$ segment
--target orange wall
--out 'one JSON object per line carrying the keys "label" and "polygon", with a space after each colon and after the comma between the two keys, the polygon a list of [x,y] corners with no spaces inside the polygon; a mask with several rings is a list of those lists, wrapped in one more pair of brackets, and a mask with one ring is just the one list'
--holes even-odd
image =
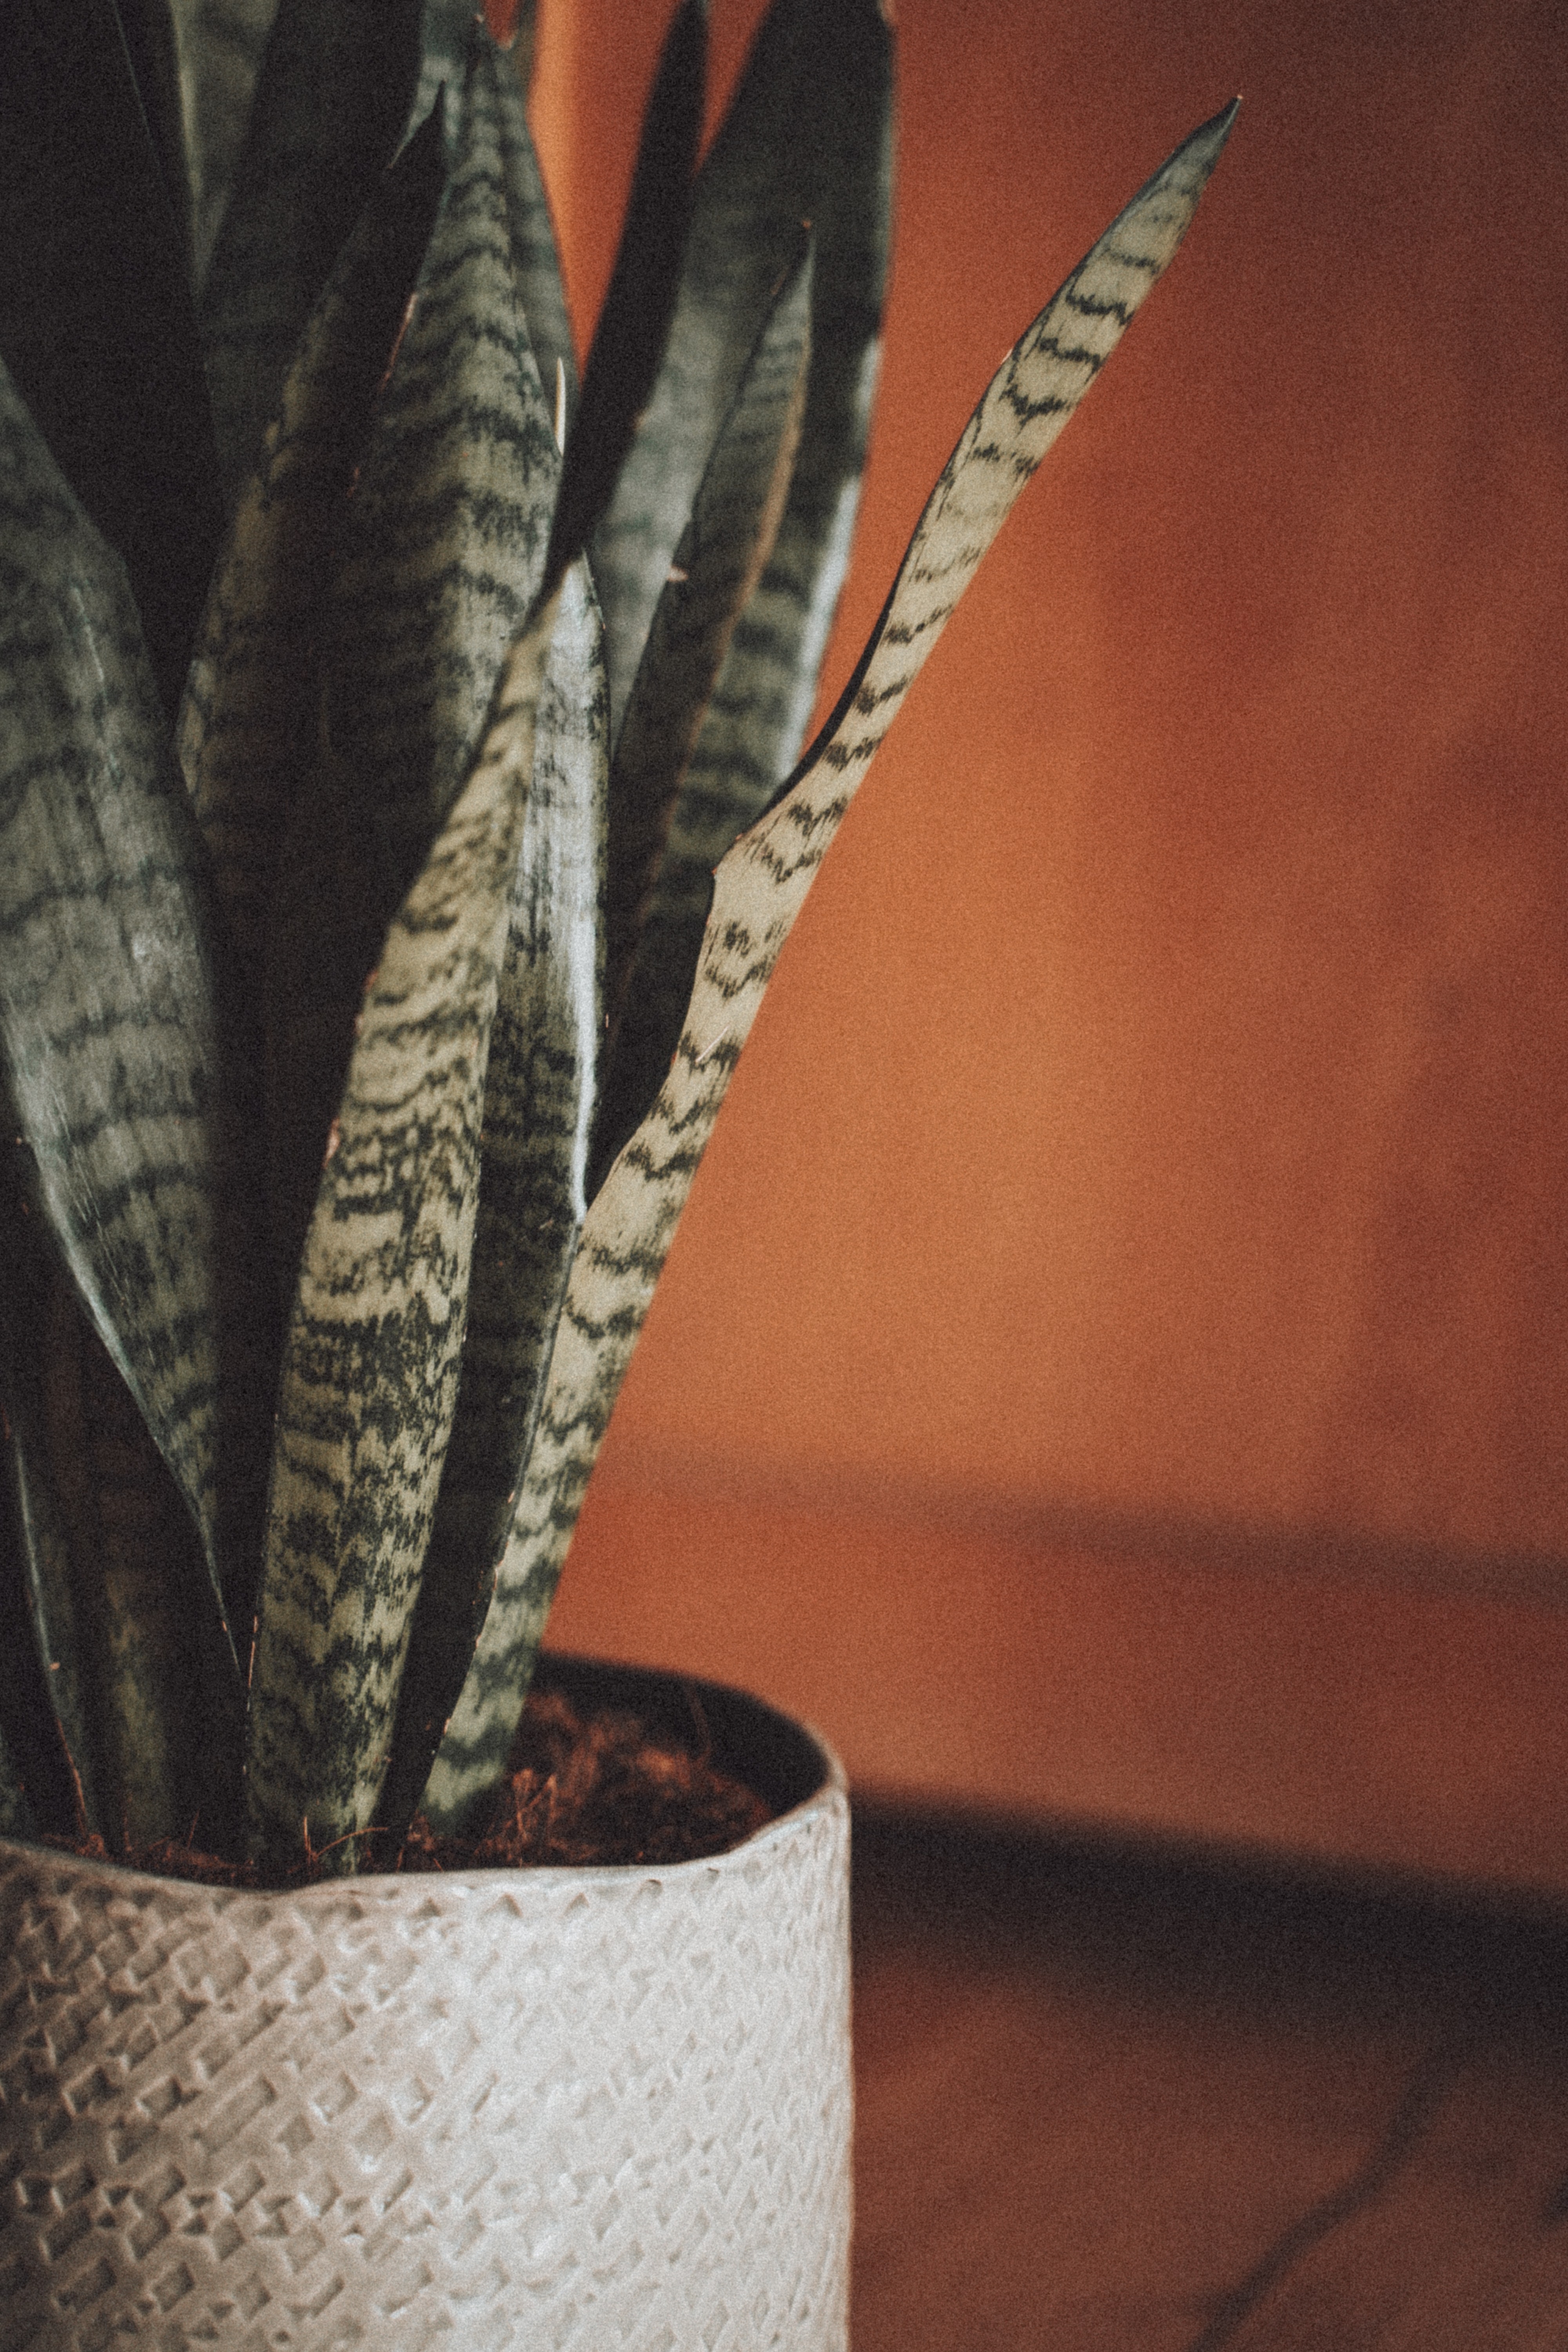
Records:
{"label": "orange wall", "polygon": [[[921,1591],[885,1568],[888,1620],[935,1611],[938,1584],[970,1579],[968,1606],[942,1628],[978,1688],[1014,1640],[1017,1599],[958,1530],[999,1509],[1052,1591],[1077,1553],[1218,1570],[1237,1609],[1271,1610],[1301,1568],[1401,1592],[1379,1640],[1432,1654],[1431,1707],[1461,1689],[1467,1635],[1421,1588],[1568,1591],[1568,73],[1557,11],[1540,5],[1109,0],[900,0],[902,180],[881,411],[855,571],[827,675],[837,684],[871,622],[923,497],[994,361],[1114,211],[1183,133],[1240,89],[1243,116],[1183,254],[999,542],[901,717],[803,914],[732,1087],[617,1414],[563,1601],[558,1637],[645,1646],[661,1625],[731,1623],[715,1664],[829,1704],[853,1764],[907,1783],[907,1758],[809,1657],[837,1655],[805,1533],[749,1620],[731,1607],[713,1506],[767,1489],[825,1513],[951,1530]],[[600,71],[645,81],[666,8],[560,0],[545,20],[538,114],[582,312],[609,268],[614,131],[583,96]],[[649,1598],[629,1511],[701,1497],[703,1538]],[[1261,1664],[1216,1685],[1213,1633],[1187,1628],[1189,1706],[1263,1723],[1271,1700]],[[1030,1802],[1129,1818],[1127,1792],[1089,1767],[1021,1772]],[[1250,1833],[1292,1840],[1286,1768],[1258,1766]],[[1087,1608],[1057,1613],[1102,1682],[1100,1728],[1120,1686]],[[1519,1641],[1568,1686],[1561,1620],[1535,1610]],[[716,49],[731,73],[758,7],[714,4]],[[959,1793],[1004,1796],[1001,1765],[954,1773]],[[1194,1756],[1182,1825],[1201,1830],[1205,1763]],[[1312,1834],[1333,1845],[1331,1790]]]}

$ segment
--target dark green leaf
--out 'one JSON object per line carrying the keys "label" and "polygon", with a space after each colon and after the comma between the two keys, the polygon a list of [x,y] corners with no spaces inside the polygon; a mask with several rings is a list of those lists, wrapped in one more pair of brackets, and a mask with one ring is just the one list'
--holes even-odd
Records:
{"label": "dark green leaf", "polygon": [[508,659],[479,758],[386,938],[363,1007],[341,1109],[306,1244],[283,1373],[247,1737],[247,1778],[254,1851],[273,1864],[298,1862],[305,1839],[352,1866],[355,1837],[372,1823],[386,1767],[405,1656],[456,1398],[478,1192],[488,1045],[506,941],[543,667],[558,614],[552,600]]}
{"label": "dark green leaf", "polygon": [[190,194],[193,275],[198,288],[205,280],[247,129],[255,89],[278,0],[173,0]]}
{"label": "dark green leaf", "polygon": [[[510,56],[513,70],[503,76],[499,97],[502,152],[516,280],[531,343],[545,397],[553,415],[561,394],[563,439],[574,433],[578,402],[577,373],[552,222],[523,102],[525,84],[516,70],[526,36],[520,31],[517,47]],[[523,14],[531,31],[531,8]]]}
{"label": "dark green leaf", "polygon": [[[80,1330],[73,1305],[30,1230],[32,1223],[20,1199],[8,1199],[3,1241],[4,1318],[0,1321],[0,1402],[4,1443],[0,1520],[5,1553],[0,1568],[0,1705],[13,1756],[32,1791],[39,1826],[68,1835],[79,1823],[103,1834],[114,1816],[99,1799],[99,1750],[88,1685],[91,1633],[80,1622],[66,1499],[57,1488],[56,1460],[69,1447],[64,1468],[80,1493],[84,1448],[79,1427],[68,1427],[68,1410],[77,1392]],[[63,1443],[51,1448],[51,1428]]]}
{"label": "dark green leaf", "polygon": [[240,1527],[245,1485],[228,1457],[249,1407],[244,1336],[253,1300],[246,1252],[226,1213],[240,1196],[235,1170],[237,1108],[228,1092],[198,873],[199,843],[169,754],[123,569],[78,507],[8,381],[0,373],[0,1046],[17,1129],[36,1159],[37,1200],[92,1322],[135,1398],[197,1521],[215,1591],[243,1609],[250,1584]]}
{"label": "dark green leaf", "polygon": [[668,1081],[592,1202],[572,1270],[529,1468],[473,1665],[432,1771],[429,1799],[445,1821],[465,1820],[504,1769],[547,1609],[600,1441],[720,1105],[788,931],[855,792],[914,677],[1022,488],[1068,420],[1179,245],[1235,118],[1234,105],[1194,133],[1122,212],[1005,361],[975,411],[926,507],[888,604],[837,712],[770,813],[735,845],[721,869],[695,988]]}
{"label": "dark green leaf", "polygon": [[405,134],[419,71],[420,0],[280,0],[257,85],[247,136],[203,290],[201,326],[226,507],[231,510],[260,453],[263,430],[274,413],[297,342],[349,235]]}
{"label": "dark green leaf", "polygon": [[530,351],[512,276],[498,89],[510,66],[482,32],[472,44],[458,158],[341,528],[341,561],[328,598],[318,780],[300,803],[283,856],[268,969],[269,1130],[279,1249],[291,1263],[313,1198],[366,977],[376,962],[383,936],[469,769],[506,653],[525,625],[540,583],[560,459]]}
{"label": "dark green leaf", "polygon": [[432,120],[415,137],[379,183],[310,317],[266,438],[262,465],[243,495],[208,603],[191,669],[178,736],[182,763],[228,924],[249,978],[261,974],[282,834],[318,752],[324,602],[342,529],[342,508],[369,431],[372,411],[427,245],[446,180],[439,122]]}
{"label": "dark green leaf", "polygon": [[706,72],[706,0],[684,0],[665,43],[643,130],[621,241],[584,373],[581,402],[570,442],[551,545],[551,576],[589,545],[611,498],[634,434],[642,428],[645,409],[665,345],[676,298],[690,205],[691,177],[701,125]]}
{"label": "dark green leaf", "polygon": [[85,0],[63,10],[49,0],[13,0],[0,14],[0,353],[54,458],[94,522],[124,561],[165,713],[173,717],[222,524],[210,418],[192,313],[182,226],[169,200],[112,0]]}
{"label": "dark green leaf", "polygon": [[[868,417],[887,250],[890,168],[891,41],[876,0],[777,0],[766,16],[727,117],[695,184],[690,229],[668,345],[633,447],[593,547],[606,624],[614,740],[658,595],[710,451],[803,218],[811,222],[816,245],[813,373],[798,496],[781,556],[807,581],[826,560],[801,656],[783,655],[785,727],[805,679],[814,680],[842,572]],[[826,557],[807,551],[826,531]],[[756,691],[735,679],[735,695]],[[808,543],[790,552],[800,531]]]}
{"label": "dark green leaf", "polygon": [[479,1191],[458,1396],[412,1635],[393,1759],[380,1810],[382,1822],[400,1832],[417,1803],[437,1746],[467,1674],[531,1441],[564,1285],[585,1206],[584,1178],[600,1026],[602,901],[608,717],[599,618],[582,566],[568,573],[538,715],[535,751],[486,1078]]}
{"label": "dark green leaf", "polygon": [[[668,1067],[671,1045],[649,1066],[646,1040],[659,1031],[666,977],[651,957],[641,971],[641,996],[634,1000],[627,988],[676,799],[736,622],[772,550],[786,497],[798,440],[807,377],[812,279],[810,243],[802,234],[805,249],[779,289],[718,439],[655,614],[614,755],[610,776],[606,909],[606,996],[610,1024],[608,1075],[595,1123],[590,1196],[608,1163],[643,1117]],[[676,1037],[690,983],[685,975],[685,995],[671,1013]]]}

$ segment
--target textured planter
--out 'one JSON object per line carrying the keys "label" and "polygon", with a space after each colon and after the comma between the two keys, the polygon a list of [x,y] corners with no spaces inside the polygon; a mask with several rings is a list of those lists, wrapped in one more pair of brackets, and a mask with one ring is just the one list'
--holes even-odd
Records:
{"label": "textured planter", "polygon": [[[698,1685],[715,1752],[784,1811],[728,1854],[684,1864],[368,1877],[281,1895],[205,1888],[0,1842],[0,2348],[215,2346],[254,2352],[509,2347],[659,2352],[842,2351],[847,2336],[851,2092],[848,2053],[847,1811],[840,1769],[809,1734],[755,1701]],[[680,1687],[665,1678],[554,1662],[553,1677],[690,1724]]]}

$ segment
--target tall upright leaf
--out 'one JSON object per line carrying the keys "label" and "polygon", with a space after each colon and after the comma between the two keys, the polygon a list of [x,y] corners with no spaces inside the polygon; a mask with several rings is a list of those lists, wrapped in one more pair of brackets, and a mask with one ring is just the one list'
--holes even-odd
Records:
{"label": "tall upright leaf", "polygon": [[179,730],[180,755],[218,893],[248,978],[261,974],[282,837],[299,793],[313,770],[318,746],[325,604],[345,499],[446,184],[439,120],[431,119],[378,184],[310,319],[266,438],[263,463],[242,498],[213,587],[191,668]]}
{"label": "tall upright leaf", "polygon": [[279,0],[171,0],[179,61],[180,90],[190,192],[193,275],[198,289],[205,278],[247,129],[255,88]]}
{"label": "tall upright leaf", "polygon": [[736,626],[680,788],[623,1003],[605,1087],[607,1100],[624,1106],[619,1121],[606,1115],[606,1133],[617,1150],[647,1107],[676,1049],[711,901],[713,872],[742,831],[756,819],[799,756],[847,562],[858,502],[879,351],[881,310],[889,243],[892,167],[892,80],[889,34],[878,6],[835,8],[826,51],[804,37],[791,58],[814,64],[821,82],[810,108],[817,175],[808,207],[816,250],[806,409],[785,511],[767,566]]}
{"label": "tall upright leaf", "polygon": [[222,526],[212,430],[186,273],[184,234],[147,122],[114,0],[84,0],[64,10],[48,0],[11,0],[0,13],[0,355],[64,478],[125,565],[164,711],[173,717]]}
{"label": "tall upright leaf", "polygon": [[[868,420],[886,264],[890,169],[891,39],[877,0],[773,0],[722,126],[696,181],[679,289],[661,364],[631,452],[594,541],[595,569],[606,619],[614,738],[617,732],[657,602],[711,448],[803,219],[810,222],[816,244],[814,367],[796,527],[847,543]],[[842,575],[843,548],[816,596],[830,613]],[[803,549],[789,560],[810,578],[816,565]]]}
{"label": "tall upright leaf", "polygon": [[24,1197],[5,1202],[6,1230],[0,1241],[0,1434],[3,1438],[0,1514],[0,1717],[7,1726],[13,1756],[24,1767],[40,1826],[68,1834],[79,1825],[107,1834],[115,1816],[100,1796],[101,1715],[90,1682],[92,1635],[84,1620],[79,1550],[74,1559],[67,1481],[74,1475],[79,1496],[85,1486],[84,1434],[69,1409],[79,1395],[79,1320],[62,1278],[48,1261]]}
{"label": "tall upright leaf", "polygon": [[531,1443],[564,1286],[585,1208],[585,1173],[601,1024],[603,894],[608,722],[599,616],[581,565],[567,574],[537,718],[534,758],[486,1073],[479,1189],[458,1392],[413,1628],[391,1764],[378,1814],[384,1825],[400,1832],[416,1808],[437,1744],[471,1661]]}
{"label": "tall upright leaf", "polygon": [[531,52],[531,5],[521,12],[521,24],[511,56],[513,70],[501,79],[499,115],[514,269],[531,347],[547,402],[554,411],[559,388],[563,399],[563,440],[574,433],[578,401],[577,371],[552,220],[525,108],[526,58]]}
{"label": "tall upright leaf", "polygon": [[203,289],[201,329],[226,508],[231,511],[260,452],[263,431],[275,410],[295,346],[344,243],[405,134],[419,72],[421,0],[279,0],[255,91],[247,135]]}
{"label": "tall upright leaf", "polygon": [[628,205],[615,264],[588,359],[552,530],[551,574],[575,559],[596,532],[636,433],[639,434],[668,331],[687,234],[693,170],[701,125],[706,74],[707,0],[683,0],[665,41],[641,133]]}
{"label": "tall upright leaf", "polygon": [[282,857],[268,963],[269,1130],[279,1249],[290,1262],[310,1210],[363,990],[385,931],[472,761],[503,660],[526,622],[541,578],[560,461],[512,279],[498,89],[510,67],[481,27],[473,30],[458,156],[341,524],[337,562],[325,608],[318,780],[298,803]]}
{"label": "tall upright leaf", "polygon": [[620,1050],[627,1024],[640,1037],[645,1007],[632,1003],[627,987],[677,797],[736,623],[771,552],[786,498],[799,436],[808,368],[812,273],[809,237],[779,289],[715,446],[655,615],[611,764],[605,920],[606,989],[611,1047],[607,1082],[596,1116],[590,1192],[646,1110],[664,1074]]}
{"label": "tall upright leaf", "polygon": [[474,1664],[430,1778],[426,1808],[437,1826],[460,1824],[487,1790],[511,1742],[542,1621],[600,1439],[718,1108],[785,938],[851,799],[904,696],[1023,486],[1065,425],[1180,243],[1235,118],[1234,105],[1194,133],[1122,212],[1010,353],[980,403],[927,504],[887,605],[838,709],[771,812],[738,843],[721,866],[685,1030],[666,1087],[594,1200],[572,1271],[528,1475]]}
{"label": "tall upright leaf", "polygon": [[175,777],[123,569],[73,499],[9,381],[0,374],[0,1052],[17,1128],[36,1160],[37,1198],[87,1312],[142,1412],[194,1515],[218,1601],[245,1610],[250,1594],[245,1533],[244,1429],[255,1419],[254,1361],[245,1351],[253,1302],[243,1223],[232,1215],[243,1193],[237,1140],[240,1109],[230,1091],[192,816]]}
{"label": "tall upright leaf", "polygon": [[406,1647],[456,1399],[479,1186],[486,1066],[533,751],[535,710],[558,606],[552,600],[535,619],[507,663],[479,757],[386,937],[363,1006],[345,1089],[306,1244],[284,1364],[247,1730],[247,1777],[253,1852],[274,1865],[292,1865],[308,1849],[337,1845],[339,1864],[352,1866],[356,1834],[371,1825],[385,1771]]}

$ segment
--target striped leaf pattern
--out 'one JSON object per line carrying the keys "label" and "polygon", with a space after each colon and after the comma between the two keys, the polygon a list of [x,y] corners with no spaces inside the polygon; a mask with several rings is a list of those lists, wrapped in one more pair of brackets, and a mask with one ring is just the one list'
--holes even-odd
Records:
{"label": "striped leaf pattern", "polygon": [[263,462],[240,502],[209,599],[186,687],[178,738],[182,765],[211,862],[214,882],[248,978],[261,973],[283,830],[317,756],[325,587],[337,551],[340,509],[369,428],[373,404],[423,258],[446,179],[438,125],[427,122],[377,186],[310,318],[266,437]]}
{"label": "striped leaf pattern", "polygon": [[[615,752],[609,782],[609,832],[605,917],[606,991],[612,1045],[609,1077],[596,1121],[590,1189],[643,1116],[668,1065],[652,1066],[619,1052],[630,975],[676,800],[735,625],[771,551],[784,505],[799,438],[810,353],[812,255],[808,237],[778,290],[715,446],[658,603]],[[650,996],[660,988],[664,975],[656,970],[643,974]]]}
{"label": "striped leaf pattern", "polygon": [[[568,427],[576,411],[577,373],[552,223],[524,105],[533,52],[534,10],[531,3],[518,10],[515,34],[507,54],[509,70],[499,79],[497,99],[516,283],[541,382],[553,415],[558,380],[564,392]],[[477,11],[474,0],[426,0],[423,64],[413,119],[420,122],[431,111],[444,86],[449,94],[448,126],[455,150],[458,110],[449,101],[463,87],[468,49]]]}
{"label": "striped leaf pattern", "polygon": [[218,1469],[226,1432],[247,1400],[226,1391],[219,1327],[234,1297],[217,1191],[233,1160],[229,1100],[190,813],[176,782],[123,570],[81,513],[11,386],[0,374],[0,1044],[16,1129],[35,1159],[37,1198],[92,1322],[135,1398],[196,1519],[216,1591],[247,1590],[237,1538],[219,1508]]}
{"label": "striped leaf pattern", "polygon": [[688,1019],[666,1087],[594,1201],[572,1272],[530,1468],[475,1662],[432,1773],[431,1798],[444,1818],[460,1822],[482,1797],[510,1745],[542,1623],[600,1440],[712,1123],[785,938],[854,793],[911,683],[1019,491],[1063,427],[1181,241],[1235,118],[1234,105],[1195,132],[1125,209],[1002,363],[929,499],[884,613],[839,708],[775,806],[736,845],[721,866]]}
{"label": "striped leaf pattern", "polygon": [[626,215],[587,364],[552,529],[550,562],[551,577],[590,545],[636,436],[640,433],[676,299],[690,204],[691,180],[702,121],[707,44],[707,0],[683,0],[667,35],[640,138]]}
{"label": "striped leaf pattern", "polygon": [[[677,301],[661,364],[634,443],[594,542],[595,571],[605,615],[615,740],[656,606],[700,479],[804,218],[811,222],[818,250],[813,345],[821,356],[807,449],[819,451],[801,486],[802,503],[832,496],[816,468],[858,476],[874,373],[874,341],[886,265],[889,167],[890,37],[876,0],[774,0],[760,31],[726,119],[697,178]],[[831,380],[839,366],[850,376],[847,399],[859,422],[848,450],[831,457],[821,437],[834,432],[829,415],[847,396]]]}
{"label": "striped leaf pattern", "polygon": [[190,190],[193,277],[198,289],[205,281],[246,136],[255,88],[279,0],[171,0],[178,58],[186,163]]}
{"label": "striped leaf pattern", "polygon": [[479,1201],[458,1401],[415,1620],[393,1759],[379,1813],[383,1824],[400,1832],[416,1806],[437,1742],[469,1666],[531,1445],[569,1265],[585,1210],[585,1174],[602,1005],[602,929],[608,718],[598,611],[581,564],[566,576],[536,725],[534,760],[487,1068]]}
{"label": "striped leaf pattern", "polygon": [[298,806],[281,856],[268,960],[268,1124],[279,1252],[292,1265],[320,1175],[321,1149],[341,1092],[355,1015],[384,934],[468,772],[506,653],[524,626],[541,579],[560,461],[511,276],[499,93],[509,63],[476,25],[460,119],[459,151],[341,526],[338,564],[326,604],[317,782]]}
{"label": "striped leaf pattern", "polygon": [[307,1241],[284,1364],[247,1737],[247,1782],[253,1852],[283,1867],[339,1841],[338,1862],[351,1867],[354,1834],[371,1825],[387,1762],[406,1642],[456,1401],[476,1211],[487,1059],[533,751],[535,710],[557,608],[549,604],[508,660],[481,754],[388,933],[364,1002],[346,1087]]}
{"label": "striped leaf pattern", "polygon": [[405,133],[417,80],[421,31],[420,0],[279,0],[255,92],[247,134],[202,293],[201,329],[226,508],[231,513],[258,457],[296,345],[343,244]]}
{"label": "striped leaf pattern", "polygon": [[808,47],[819,80],[811,109],[816,174],[808,206],[816,251],[807,402],[789,499],[770,560],[737,625],[681,786],[623,1005],[605,1086],[609,1099],[631,1106],[630,1125],[607,1124],[616,1149],[650,1103],[679,1040],[712,895],[712,873],[742,831],[758,816],[799,756],[848,555],[858,501],[879,359],[882,299],[889,247],[893,123],[890,37],[879,7],[835,9],[829,52]]}

